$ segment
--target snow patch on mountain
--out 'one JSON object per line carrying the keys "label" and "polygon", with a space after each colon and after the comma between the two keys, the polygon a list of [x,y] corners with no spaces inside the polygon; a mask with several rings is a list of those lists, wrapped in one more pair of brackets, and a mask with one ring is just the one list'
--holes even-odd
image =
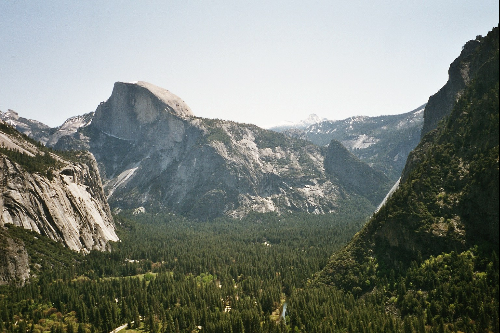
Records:
{"label": "snow patch on mountain", "polygon": [[302,120],[296,121],[292,121],[286,120],[279,124],[278,125],[269,127],[269,129],[276,131],[281,131],[285,129],[305,129],[310,126],[326,121],[328,121],[328,119],[319,117],[318,115],[314,114],[310,114],[307,118]]}
{"label": "snow patch on mountain", "polygon": [[367,148],[376,143],[380,140],[379,139],[372,137],[369,136],[365,134],[361,134],[356,138],[352,140],[348,140],[342,141],[345,147],[351,150],[356,149],[363,149]]}

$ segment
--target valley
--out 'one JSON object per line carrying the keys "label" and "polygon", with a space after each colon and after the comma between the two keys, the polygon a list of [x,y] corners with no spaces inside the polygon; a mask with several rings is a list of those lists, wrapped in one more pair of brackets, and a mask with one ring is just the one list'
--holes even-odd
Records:
{"label": "valley", "polygon": [[[372,119],[357,117],[334,123],[323,121],[300,130],[289,129],[286,134],[224,120],[197,117],[181,99],[167,90],[145,82],[117,82],[109,99],[99,104],[95,112],[68,119],[63,125],[54,129],[10,111],[0,114],[0,192],[0,333],[34,332],[79,333],[110,332],[120,327],[122,332],[246,332],[303,333],[330,332],[403,333],[499,332],[499,45],[499,31],[497,26],[486,36],[467,42],[457,58],[450,66],[448,83],[423,106],[402,115]],[[311,141],[313,131],[324,142],[316,144]],[[401,131],[385,128],[390,119]]]}
{"label": "valley", "polygon": [[[34,235],[14,227],[16,234],[22,233],[34,266],[40,265],[36,282],[16,290],[16,294],[0,300],[0,308],[10,314],[22,314],[18,318],[37,329],[47,329],[74,326],[75,332],[80,323],[85,323],[84,329],[108,332],[124,323],[135,322],[150,331],[194,331],[200,325],[205,332],[219,332],[228,330],[253,332],[281,330],[279,317],[272,317],[273,311],[279,313],[283,299],[290,299],[295,292],[304,288],[318,270],[325,265],[331,253],[341,248],[365,222],[361,213],[354,223],[352,214],[340,214],[335,217],[299,215],[283,216],[269,214],[255,214],[241,220],[225,218],[207,222],[199,222],[172,215],[115,215],[120,242],[114,244],[111,253],[93,251],[84,257],[60,248],[67,261],[59,264],[56,258],[48,258],[52,249],[41,249],[41,241],[30,242]],[[29,311],[23,310],[26,296],[33,301]],[[59,312],[50,313],[51,304]],[[302,227],[307,222],[308,228]]]}

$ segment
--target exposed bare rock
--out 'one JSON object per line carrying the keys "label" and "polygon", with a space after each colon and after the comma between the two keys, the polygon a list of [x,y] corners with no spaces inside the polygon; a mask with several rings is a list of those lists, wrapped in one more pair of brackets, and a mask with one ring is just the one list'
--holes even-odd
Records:
{"label": "exposed bare rock", "polygon": [[36,120],[30,119],[25,118],[20,116],[16,111],[10,109],[6,112],[0,111],[0,120],[10,125],[20,132],[31,137],[32,138],[45,144],[53,133],[54,129]]}
{"label": "exposed bare rock", "polygon": [[[72,117],[68,119],[60,126],[54,129],[54,133],[48,138],[46,142],[42,142],[48,146],[55,146],[61,137],[68,137],[73,135],[77,135],[78,130],[81,128],[89,125],[93,118],[94,113],[93,112],[78,116]],[[78,148],[84,148],[83,147]]]}
{"label": "exposed bare rock", "polygon": [[[74,156],[72,160],[65,159],[46,150],[32,142],[27,141],[19,134],[10,131],[8,127],[1,127],[5,130],[0,131],[0,142],[3,148],[0,153],[0,226],[8,223],[34,231],[64,244],[71,249],[76,251],[105,250],[109,241],[117,241],[113,220],[102,187],[96,162],[90,153],[82,153]],[[42,161],[50,161],[49,165],[35,171],[29,169],[34,166],[41,165]]]}
{"label": "exposed bare rock", "polygon": [[24,285],[29,280],[30,274],[29,260],[27,252],[22,241],[12,239],[0,226],[0,285],[3,285],[13,283],[20,286]]}
{"label": "exposed bare rock", "polygon": [[174,116],[182,118],[193,116],[189,107],[177,96],[164,89],[145,82],[130,83],[116,82],[111,97],[97,108],[93,120],[95,128],[111,136],[126,140],[139,140],[151,126],[157,122],[161,122]]}
{"label": "exposed bare rock", "polygon": [[373,117],[361,116],[350,117],[342,120],[323,120],[312,124],[302,129],[295,127],[276,127],[271,129],[296,138],[305,139],[321,146],[328,146],[332,139],[339,141],[353,154],[362,161],[368,164],[373,168],[382,172],[394,182],[398,179],[403,169],[408,155],[418,144],[423,123],[425,104],[409,112],[397,115],[385,115]]}
{"label": "exposed bare rock", "polygon": [[[372,202],[372,204],[377,205],[382,201],[389,189],[389,179],[381,172],[373,169],[367,164],[361,161],[351,153],[338,141],[332,140],[328,148],[324,162],[325,170],[339,179],[342,183],[347,185],[359,194],[365,197]],[[386,186],[380,186],[380,184],[386,184]]]}
{"label": "exposed bare rock", "polygon": [[424,113],[424,122],[421,134],[422,137],[430,131],[436,128],[439,121],[444,117],[450,113],[455,103],[471,79],[477,72],[479,65],[472,57],[477,49],[481,44],[482,37],[478,36],[475,40],[470,40],[464,45],[461,53],[450,65],[448,72],[449,77],[447,83],[435,94],[430,96]]}

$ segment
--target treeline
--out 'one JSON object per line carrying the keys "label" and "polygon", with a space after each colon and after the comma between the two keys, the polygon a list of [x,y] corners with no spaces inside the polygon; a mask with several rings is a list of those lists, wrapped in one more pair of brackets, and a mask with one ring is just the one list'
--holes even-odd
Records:
{"label": "treeline", "polygon": [[51,180],[53,176],[51,170],[57,166],[58,162],[51,154],[51,149],[46,147],[38,141],[34,140],[19,132],[14,128],[6,123],[0,122],[0,131],[12,137],[15,137],[21,140],[29,143],[35,146],[41,153],[30,155],[22,152],[17,149],[11,149],[6,147],[2,144],[0,147],[0,153],[6,156],[10,159],[23,167],[27,172],[32,173],[38,172],[46,176]]}
{"label": "treeline", "polygon": [[14,162],[22,166],[27,172],[32,173],[40,173],[46,176],[51,180],[53,176],[51,170],[57,166],[58,162],[51,154],[46,152],[42,154],[35,154],[32,156],[22,152],[16,149],[11,149],[4,147],[0,147],[0,153],[6,156]]}

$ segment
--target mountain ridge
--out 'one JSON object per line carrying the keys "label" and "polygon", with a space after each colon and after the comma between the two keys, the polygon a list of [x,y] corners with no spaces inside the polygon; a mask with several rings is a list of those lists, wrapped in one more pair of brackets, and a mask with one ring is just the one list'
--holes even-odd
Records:
{"label": "mountain ridge", "polygon": [[282,127],[272,129],[286,134],[290,136],[307,140],[321,146],[328,146],[332,139],[339,141],[352,153],[375,169],[382,172],[394,182],[399,178],[409,153],[417,144],[420,139],[420,133],[423,123],[423,116],[426,103],[411,111],[397,115],[385,115],[373,117],[363,116],[355,116],[340,120],[326,120],[311,125],[303,129]]}
{"label": "mountain ridge", "polygon": [[[337,177],[325,171],[324,162],[326,150],[306,141],[295,139],[251,125],[220,120],[195,117],[185,103],[176,96],[165,90],[144,82],[134,83],[117,82],[109,99],[98,106],[95,112],[69,119],[47,139],[47,143],[57,149],[82,149],[91,151],[98,162],[108,200],[114,209],[165,209],[192,217],[205,219],[223,215],[242,217],[251,211],[284,213],[298,211],[323,214],[333,212],[339,208],[339,200],[367,201],[369,206],[376,207],[383,198],[381,194],[390,187],[388,178],[378,177],[380,188],[373,193],[362,192],[349,188],[350,182],[342,183]],[[165,104],[165,93],[175,106]],[[161,98],[156,98],[155,91],[161,91]]]}

